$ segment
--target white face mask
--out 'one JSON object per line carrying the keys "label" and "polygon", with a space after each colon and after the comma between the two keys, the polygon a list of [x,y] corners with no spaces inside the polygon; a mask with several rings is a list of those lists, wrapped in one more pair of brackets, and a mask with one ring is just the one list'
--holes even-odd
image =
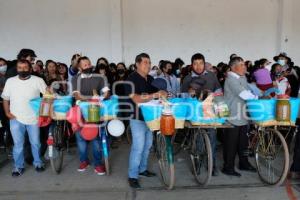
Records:
{"label": "white face mask", "polygon": [[282,66],[284,66],[286,64],[285,60],[281,59],[280,59],[276,62]]}
{"label": "white face mask", "polygon": [[157,70],[151,70],[149,73],[150,76],[155,77],[157,76]]}
{"label": "white face mask", "polygon": [[269,70],[270,72],[273,64],[274,63],[271,63],[265,66],[265,68]]}
{"label": "white face mask", "polygon": [[3,74],[7,71],[7,65],[2,65],[4,66],[0,66],[0,73],[4,73]]}

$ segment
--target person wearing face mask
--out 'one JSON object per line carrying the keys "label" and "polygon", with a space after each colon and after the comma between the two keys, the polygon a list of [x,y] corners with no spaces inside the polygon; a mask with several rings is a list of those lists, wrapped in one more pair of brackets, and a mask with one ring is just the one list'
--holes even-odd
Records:
{"label": "person wearing face mask", "polygon": [[160,64],[160,70],[163,72],[156,78],[162,78],[166,80],[167,84],[167,91],[172,97],[176,97],[176,96],[180,91],[180,84],[175,75],[173,75],[172,70],[172,63],[169,61],[162,61]]}
{"label": "person wearing face mask", "polygon": [[172,69],[172,73],[178,78],[180,78],[181,72],[182,69],[185,63],[184,62],[181,58],[176,58],[173,64]]}
{"label": "person wearing face mask", "polygon": [[21,49],[17,56],[17,59],[12,61],[7,62],[7,70],[5,75],[6,79],[18,75],[16,66],[17,60],[24,59],[30,62],[31,65],[34,65],[35,58],[37,57],[35,53],[32,49]]}
{"label": "person wearing face mask", "polygon": [[5,59],[1,58],[0,59],[0,94],[2,93],[5,83],[6,77],[5,79],[5,74],[7,70],[7,61]]}
{"label": "person wearing face mask", "polygon": [[276,62],[282,66],[283,67],[283,71],[286,71],[288,69],[291,62],[291,59],[285,54],[287,53],[280,53],[280,54],[276,56],[273,58],[275,62]]}
{"label": "person wearing face mask", "polygon": [[6,82],[1,96],[3,99],[3,105],[6,116],[10,119],[10,128],[14,143],[13,151],[14,167],[12,172],[12,176],[16,177],[22,175],[24,171],[24,142],[25,132],[27,131],[29,139],[31,145],[31,149],[33,157],[33,164],[37,172],[41,172],[45,169],[43,165],[42,161],[40,157],[40,135],[39,128],[37,124],[37,118],[34,112],[31,108],[29,103],[32,99],[40,97],[40,93],[45,94],[47,87],[43,79],[40,78],[31,74],[32,68],[31,63],[27,60],[23,59],[17,61],[17,71],[18,75],[10,78]]}
{"label": "person wearing face mask", "polygon": [[[123,97],[127,94],[125,94],[125,89],[124,84],[126,84],[126,82],[125,82],[128,76],[127,73],[127,69],[125,64],[121,62],[117,64],[117,66],[115,80],[112,86],[112,93],[121,97]],[[125,105],[126,101],[122,98],[119,98],[119,106],[120,112],[118,112],[118,115],[119,119],[124,120],[123,122],[127,128],[128,124],[128,120],[126,120],[124,119],[128,116],[127,115],[124,111],[123,113],[122,110],[126,110],[128,107],[129,106]],[[111,140],[111,148],[118,148],[121,140],[121,138],[112,137]]]}
{"label": "person wearing face mask", "polygon": [[127,78],[127,71],[126,67],[124,63],[118,63],[117,65],[117,69],[116,73],[117,72],[116,76],[116,80],[114,81],[119,81],[126,80]]}
{"label": "person wearing face mask", "polygon": [[[161,73],[160,69],[156,66],[153,66],[149,72],[149,75],[153,77],[153,78],[157,78]],[[160,63],[162,62],[161,60]]]}
{"label": "person wearing face mask", "polygon": [[[104,76],[97,74],[93,73],[93,68],[89,59],[89,58],[85,56],[78,59],[78,65],[80,72],[72,78],[72,83],[73,95],[76,100],[85,101],[92,99],[95,90],[98,94],[103,93],[103,97],[107,98],[109,94],[109,90],[107,86],[107,82]],[[78,170],[80,172],[84,172],[88,167],[90,163],[88,156],[88,142],[80,135],[80,130],[75,133],[80,160],[80,164]],[[105,175],[105,167],[103,166],[101,148],[101,141],[99,135],[93,140],[89,142],[92,144],[93,150],[94,172],[98,175]]]}

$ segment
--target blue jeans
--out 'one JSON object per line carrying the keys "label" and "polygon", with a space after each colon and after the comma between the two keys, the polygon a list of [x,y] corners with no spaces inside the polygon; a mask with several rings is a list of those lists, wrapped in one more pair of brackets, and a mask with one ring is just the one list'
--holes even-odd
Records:
{"label": "blue jeans", "polygon": [[20,122],[15,119],[11,120],[10,121],[10,128],[14,143],[13,152],[13,156],[15,164],[15,168],[24,168],[24,140],[25,132],[27,131],[29,138],[30,143],[31,145],[31,149],[34,160],[33,165],[36,167],[41,167],[43,163],[42,162],[40,156],[40,137],[39,128],[36,124],[32,125],[27,125]]}
{"label": "blue jeans", "polygon": [[[77,146],[78,148],[80,160],[80,162],[89,162],[88,153],[88,141],[87,141],[81,137],[80,132],[79,130],[75,135],[76,135]],[[98,136],[93,140],[89,142],[92,143],[93,155],[93,160],[94,166],[97,166],[102,165],[102,145],[101,138]]]}
{"label": "blue jeans", "polygon": [[139,175],[139,173],[144,172],[146,169],[147,171],[149,153],[153,142],[153,137],[152,133],[144,121],[136,120],[130,120],[130,124],[132,136],[132,141],[131,150],[129,158],[129,165],[128,174],[129,178],[133,178],[137,179]]}

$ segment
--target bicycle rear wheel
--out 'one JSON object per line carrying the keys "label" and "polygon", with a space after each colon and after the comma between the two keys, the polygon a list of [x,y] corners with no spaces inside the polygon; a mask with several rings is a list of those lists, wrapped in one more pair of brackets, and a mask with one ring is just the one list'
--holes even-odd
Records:
{"label": "bicycle rear wheel", "polygon": [[192,165],[193,174],[194,174],[196,180],[199,184],[204,186],[208,184],[211,178],[212,172],[212,167],[213,163],[211,146],[210,141],[210,140],[206,131],[197,129],[196,131],[195,129],[192,138],[192,146],[190,154]]}
{"label": "bicycle rear wheel", "polygon": [[286,142],[284,138],[280,132],[274,129],[267,129],[264,131],[260,130],[258,134],[258,139],[255,154],[255,159],[257,167],[258,174],[261,180],[265,183],[272,185],[281,185],[286,178],[288,172],[289,164],[289,153],[288,148]]}
{"label": "bicycle rear wheel", "polygon": [[175,170],[173,153],[172,146],[171,142],[172,136],[165,136],[159,133],[157,133],[156,144],[156,153],[158,160],[160,170],[160,174],[163,182],[166,187],[170,190],[173,189],[175,182]]}
{"label": "bicycle rear wheel", "polygon": [[49,145],[49,155],[51,167],[54,172],[58,174],[61,172],[63,163],[63,152],[64,148],[63,148],[65,129],[65,122],[60,121],[56,123],[52,131],[52,135],[54,142],[53,140],[53,145]]}

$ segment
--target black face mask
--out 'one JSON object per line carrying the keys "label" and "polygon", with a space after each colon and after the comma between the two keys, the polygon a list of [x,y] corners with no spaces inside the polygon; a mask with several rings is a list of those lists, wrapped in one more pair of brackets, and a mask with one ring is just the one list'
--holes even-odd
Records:
{"label": "black face mask", "polygon": [[31,73],[30,71],[22,71],[18,72],[19,77],[23,79],[28,78],[30,77]]}
{"label": "black face mask", "polygon": [[85,74],[91,74],[93,72],[93,68],[91,67],[83,70],[82,69],[82,73]]}
{"label": "black face mask", "polygon": [[172,69],[168,69],[167,72],[167,74],[171,75],[172,73]]}
{"label": "black face mask", "polygon": [[125,70],[123,69],[118,69],[117,71],[119,75],[121,75],[125,74]]}

